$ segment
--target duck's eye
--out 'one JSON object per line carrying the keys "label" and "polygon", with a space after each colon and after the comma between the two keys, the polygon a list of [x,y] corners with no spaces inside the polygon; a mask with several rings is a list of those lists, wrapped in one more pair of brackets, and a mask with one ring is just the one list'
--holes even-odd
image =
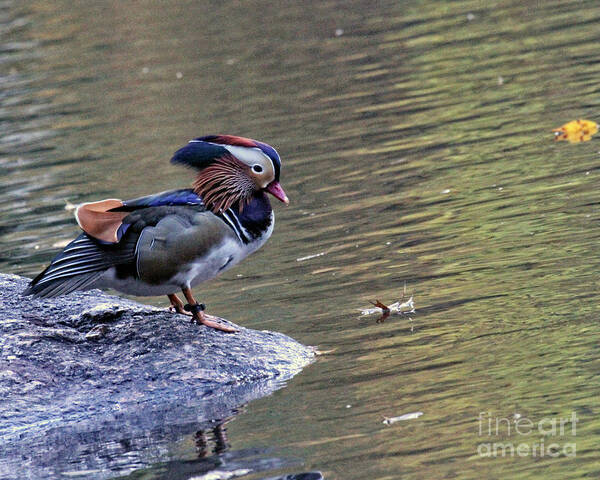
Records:
{"label": "duck's eye", "polygon": [[252,168],[252,170],[256,173],[261,173],[263,170],[262,166],[255,164]]}

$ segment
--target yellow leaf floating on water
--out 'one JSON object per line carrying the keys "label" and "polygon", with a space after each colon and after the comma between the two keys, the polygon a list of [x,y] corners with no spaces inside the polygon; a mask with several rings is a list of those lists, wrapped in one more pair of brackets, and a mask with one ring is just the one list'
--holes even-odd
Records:
{"label": "yellow leaf floating on water", "polygon": [[566,140],[572,143],[587,141],[591,140],[593,135],[598,132],[598,126],[595,122],[587,120],[580,119],[578,120],[574,120],[565,124],[559,128],[553,130],[555,136],[555,140],[558,141]]}

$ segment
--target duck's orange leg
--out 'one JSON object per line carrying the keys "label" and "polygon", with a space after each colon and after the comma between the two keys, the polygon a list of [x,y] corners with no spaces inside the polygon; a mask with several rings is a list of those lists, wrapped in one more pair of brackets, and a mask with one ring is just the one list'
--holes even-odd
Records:
{"label": "duck's orange leg", "polygon": [[171,311],[171,309],[175,311],[176,313],[191,316],[192,314],[186,311],[185,311],[183,302],[181,300],[176,294],[169,294],[168,297],[170,301],[171,305],[169,308]]}
{"label": "duck's orange leg", "polygon": [[[196,323],[205,325],[205,326],[229,333],[236,333],[238,330],[223,324],[217,322],[216,317],[211,316],[204,313],[205,308],[203,304],[198,304],[194,298],[190,289],[188,288],[183,288],[182,291],[188,303],[184,308],[192,313],[192,321],[196,321]],[[215,320],[211,320],[210,318],[215,319]]]}

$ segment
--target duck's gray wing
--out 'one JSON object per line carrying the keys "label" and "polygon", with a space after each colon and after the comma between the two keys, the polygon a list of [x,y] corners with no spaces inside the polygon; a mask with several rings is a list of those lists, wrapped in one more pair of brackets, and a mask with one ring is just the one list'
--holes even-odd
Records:
{"label": "duck's gray wing", "polygon": [[236,240],[235,234],[220,218],[208,211],[201,205],[191,206],[168,205],[155,207],[139,208],[127,214],[121,222],[127,226],[118,243],[101,242],[84,232],[72,242],[52,261],[50,265],[31,282],[24,294],[36,297],[54,297],[90,287],[108,270],[114,267],[117,275],[121,278],[130,277],[151,284],[158,284],[168,281],[193,261],[200,259],[211,250],[229,239]]}
{"label": "duck's gray wing", "polygon": [[[91,285],[111,267],[135,271],[137,243],[143,228],[156,225],[161,218],[174,212],[164,207],[188,206],[198,211],[205,211],[201,199],[190,189],[168,191],[123,202],[115,199],[84,204],[77,209],[75,215],[80,226],[85,231],[63,249],[44,271],[34,278],[23,294],[38,297],[53,297],[84,289]],[[141,215],[135,214],[143,211]]]}
{"label": "duck's gray wing", "polygon": [[[171,282],[177,277],[179,286],[189,286],[190,268],[202,268],[202,264],[211,254],[216,252],[228,242],[232,242],[236,245],[241,244],[231,228],[220,218],[209,211],[195,211],[188,209],[161,218],[154,226],[144,228],[139,237],[136,247],[135,273],[137,278],[149,284],[158,284]],[[228,258],[223,258],[223,264],[227,264]]]}

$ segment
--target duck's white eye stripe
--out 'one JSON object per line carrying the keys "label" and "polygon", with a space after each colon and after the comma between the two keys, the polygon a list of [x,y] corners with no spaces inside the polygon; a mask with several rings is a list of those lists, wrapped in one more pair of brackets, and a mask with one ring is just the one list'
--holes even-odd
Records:
{"label": "duck's white eye stripe", "polygon": [[253,165],[257,163],[262,163],[266,159],[270,160],[270,158],[263,153],[260,149],[256,148],[242,147],[238,146],[224,145],[220,145],[229,151],[234,156],[248,165]]}

